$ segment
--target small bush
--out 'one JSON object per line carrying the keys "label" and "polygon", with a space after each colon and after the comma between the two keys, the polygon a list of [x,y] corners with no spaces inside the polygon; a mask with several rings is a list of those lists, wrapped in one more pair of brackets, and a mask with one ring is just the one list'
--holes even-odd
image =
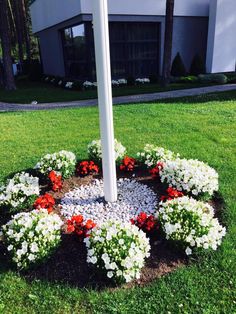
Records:
{"label": "small bush", "polygon": [[227,82],[227,77],[223,74],[204,74],[206,75],[201,74],[198,76],[200,83],[208,84],[209,83],[226,84]]}
{"label": "small bush", "polygon": [[71,152],[63,150],[53,154],[48,154],[42,157],[38,163],[36,164],[35,169],[40,173],[46,176],[52,171],[54,171],[58,174],[60,174],[63,178],[64,179],[69,177],[75,172],[76,158],[75,154]]}
{"label": "small bush", "polygon": [[228,83],[236,83],[236,73],[234,72],[230,73],[225,74],[227,78]]}
{"label": "small bush", "polygon": [[173,61],[171,71],[171,75],[176,77],[185,76],[186,74],[186,70],[183,62],[181,57],[179,53],[177,53],[177,54]]}
{"label": "small bush", "polygon": [[137,153],[137,159],[140,163],[145,165],[148,167],[152,167],[156,166],[159,162],[165,162],[168,160],[174,160],[174,159],[179,157],[179,154],[176,154],[164,148],[149,144],[146,144],[143,150]]}
{"label": "small bush", "polygon": [[73,85],[72,90],[81,91],[83,88],[83,82],[78,80],[74,81]]}
{"label": "small bush", "polygon": [[166,239],[176,241],[184,247],[187,255],[191,254],[193,248],[211,249],[216,250],[221,243],[222,239],[226,232],[225,228],[221,226],[216,218],[214,218],[214,210],[208,203],[204,203],[185,196],[164,202],[160,204],[160,207],[156,217],[160,220],[161,226],[166,236]]}
{"label": "small bush", "polygon": [[197,76],[182,76],[184,77],[180,77],[179,82],[182,83],[197,83],[199,80]]}
{"label": "small bush", "polygon": [[135,84],[135,78],[131,76],[130,75],[127,79],[127,85],[130,86],[134,86]]}
{"label": "small bush", "polygon": [[214,191],[218,191],[218,173],[212,168],[206,164],[197,160],[177,159],[175,160],[168,160],[165,162],[163,167],[160,171],[161,182],[166,183],[171,187],[175,188],[179,191],[183,191],[190,194],[195,196],[208,194],[213,195]]}
{"label": "small bush", "polygon": [[[88,144],[88,154],[90,159],[100,163],[102,160],[102,153],[101,140],[93,140],[92,142]],[[119,142],[115,139],[114,143],[115,153],[115,157],[116,161],[120,161],[124,157],[126,150],[126,148]]]}
{"label": "small bush", "polygon": [[0,187],[0,207],[11,213],[15,213],[23,210],[21,209],[26,209],[33,205],[36,198],[39,194],[39,179],[36,177],[30,176],[28,173],[23,172],[15,174],[13,178],[8,180],[6,184]]}
{"label": "small bush", "polygon": [[197,75],[201,74],[205,74],[206,72],[205,64],[201,56],[197,54],[198,55],[195,55],[192,61],[190,69],[190,74],[193,75],[197,76]]}
{"label": "small bush", "polygon": [[158,83],[159,80],[157,75],[150,75],[149,78],[151,84],[155,84]]}
{"label": "small bush", "polygon": [[7,246],[7,249],[11,254],[13,262],[16,263],[17,267],[21,269],[26,269],[32,265],[30,264],[38,263],[42,261],[52,253],[59,245],[61,238],[61,234],[60,230],[63,223],[58,215],[54,214],[49,215],[46,209],[41,210],[34,210],[28,213],[21,213],[14,216],[12,220],[7,223],[3,228],[4,241]]}
{"label": "small bush", "polygon": [[150,244],[144,232],[138,229],[138,227],[129,223],[121,223],[114,221],[106,222],[100,227],[95,227],[92,231],[89,238],[85,239],[85,242],[88,249],[87,262],[94,264],[106,273],[107,277],[119,282],[129,282],[134,279],[139,279],[141,270],[144,265],[145,259],[150,256]]}
{"label": "small bush", "polygon": [[41,80],[43,75],[42,68],[40,61],[36,59],[37,60],[32,60],[30,66],[29,72],[29,76],[28,77],[30,81],[39,81]]}

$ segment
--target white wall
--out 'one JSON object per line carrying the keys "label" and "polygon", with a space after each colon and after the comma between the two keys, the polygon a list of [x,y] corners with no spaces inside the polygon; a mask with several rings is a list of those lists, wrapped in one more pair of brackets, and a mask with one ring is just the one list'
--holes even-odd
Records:
{"label": "white wall", "polygon": [[42,30],[46,28],[50,27],[63,21],[71,18],[81,13],[81,4],[79,0],[36,0],[30,7],[32,22],[32,29],[34,33]]}
{"label": "white wall", "polygon": [[[44,29],[69,19],[80,14],[92,14],[92,0],[36,0],[31,6],[31,11],[33,28],[33,32],[38,32]],[[109,14],[130,15],[165,15],[165,8],[166,0],[108,0],[109,8]],[[209,10],[209,2],[212,0],[175,0],[175,15],[180,16],[208,16]]]}
{"label": "white wall", "polygon": [[212,0],[210,8],[209,26],[208,39],[207,62],[207,72],[211,73],[235,71],[236,59],[236,0]]}

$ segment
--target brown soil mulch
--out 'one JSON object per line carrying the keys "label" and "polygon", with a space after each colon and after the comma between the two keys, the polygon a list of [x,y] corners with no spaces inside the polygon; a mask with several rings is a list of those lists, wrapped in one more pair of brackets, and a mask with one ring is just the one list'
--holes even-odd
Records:
{"label": "brown soil mulch", "polygon": [[[93,266],[90,266],[86,261],[86,246],[80,241],[76,235],[63,234],[62,238],[62,242],[60,246],[54,254],[48,260],[36,267],[27,271],[21,273],[29,281],[37,279],[58,283],[65,283],[72,286],[82,288],[94,288],[98,289],[113,288],[117,287],[109,279]],[[172,245],[163,238],[157,231],[156,234],[150,235],[151,251],[151,255],[146,261],[145,266],[142,270],[140,279],[123,286],[128,288],[137,285],[145,285],[162,276],[171,272],[187,264],[188,260],[184,252]],[[94,178],[101,178],[98,176],[89,176],[84,178],[74,177],[64,181],[63,188],[60,192],[49,192],[56,200],[57,205],[55,211],[60,215],[59,203],[64,194],[79,186],[91,183]],[[137,170],[134,177],[130,174],[125,174],[118,173],[118,178],[123,177],[130,177],[134,178],[138,181],[147,185],[155,191],[157,195],[162,194],[161,185],[155,180],[148,176],[146,171]],[[222,203],[219,199],[210,203],[219,211],[222,209]],[[0,256],[4,249],[0,247]],[[6,253],[3,258],[6,259]]]}

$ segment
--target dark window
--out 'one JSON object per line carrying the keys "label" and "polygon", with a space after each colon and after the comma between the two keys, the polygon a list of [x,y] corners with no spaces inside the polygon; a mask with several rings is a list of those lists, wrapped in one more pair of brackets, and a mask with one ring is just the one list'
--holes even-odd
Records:
{"label": "dark window", "polygon": [[[159,23],[154,23],[144,22],[140,23],[134,22],[109,22],[110,41],[111,61],[112,78],[118,78],[132,76],[136,78],[147,76],[154,74],[158,74],[159,56]],[[85,22],[85,23],[69,28],[63,30],[63,41],[65,64],[67,76],[75,78],[84,79],[96,80],[94,42],[93,37],[92,22]]]}

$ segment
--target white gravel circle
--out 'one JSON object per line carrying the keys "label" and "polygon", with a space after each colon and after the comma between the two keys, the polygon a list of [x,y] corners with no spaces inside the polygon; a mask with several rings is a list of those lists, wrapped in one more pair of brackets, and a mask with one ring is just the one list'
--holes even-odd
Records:
{"label": "white gravel circle", "polygon": [[85,221],[91,219],[100,226],[104,222],[112,219],[113,220],[124,222],[128,222],[132,218],[136,217],[140,212],[144,212],[148,214],[154,214],[158,203],[158,199],[156,193],[146,185],[140,183],[135,180],[121,178],[117,181],[118,191],[118,200],[114,203],[104,203],[103,180],[94,180],[91,184],[79,187],[65,194],[65,195],[61,201],[61,213],[66,219],[70,219],[74,215],[82,214]]}

